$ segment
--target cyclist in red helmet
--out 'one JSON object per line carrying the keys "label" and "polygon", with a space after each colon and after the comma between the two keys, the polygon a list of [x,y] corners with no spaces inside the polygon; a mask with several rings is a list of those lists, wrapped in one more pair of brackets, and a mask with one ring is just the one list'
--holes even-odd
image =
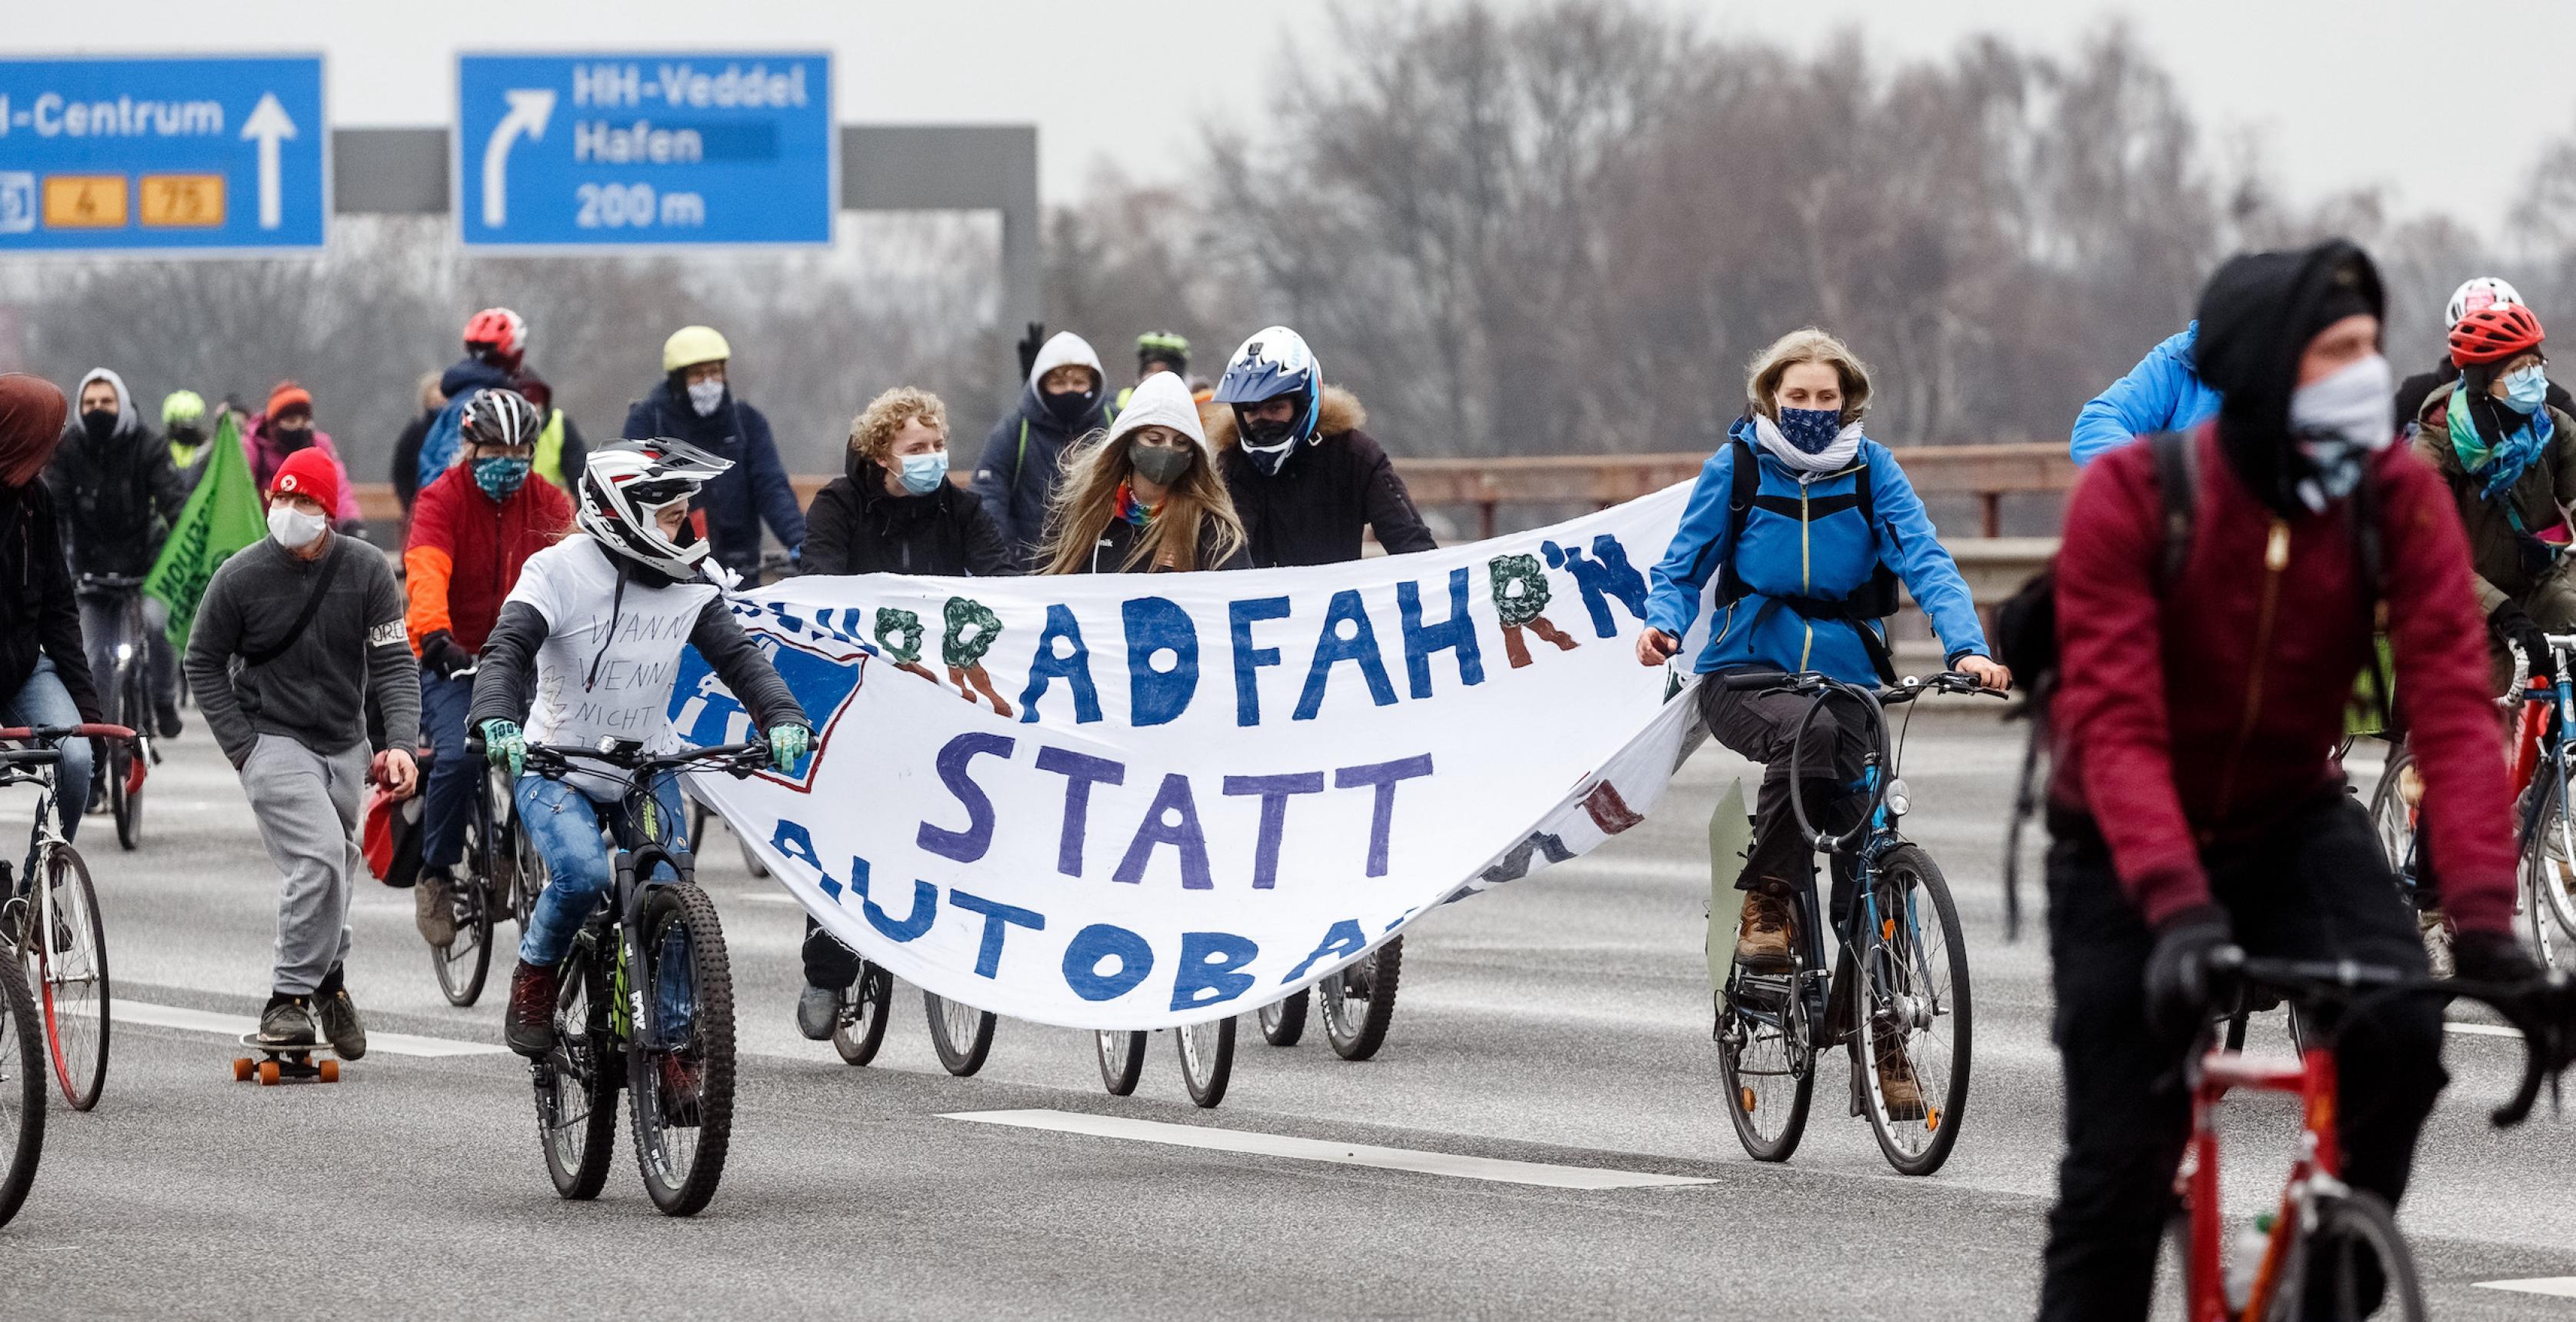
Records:
{"label": "cyclist in red helmet", "polygon": [[2498,690],[2511,673],[2505,643],[2519,643],[2537,666],[2547,664],[2541,634],[2576,630],[2576,582],[2569,563],[2570,529],[2565,510],[2576,501],[2576,418],[2548,404],[2544,328],[2528,306],[2498,301],[2465,314],[2449,333],[2450,356],[2461,376],[2432,390],[2416,413],[2415,451],[2447,479],[2469,538],[2478,597],[2494,640]]}

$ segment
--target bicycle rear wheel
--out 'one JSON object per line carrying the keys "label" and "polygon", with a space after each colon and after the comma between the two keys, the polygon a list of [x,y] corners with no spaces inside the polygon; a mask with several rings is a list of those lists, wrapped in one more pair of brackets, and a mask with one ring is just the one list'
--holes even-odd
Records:
{"label": "bicycle rear wheel", "polygon": [[692,881],[655,886],[646,897],[638,920],[642,955],[632,992],[656,1005],[655,1041],[640,1033],[628,1053],[634,1146],[648,1193],[665,1215],[686,1216],[703,1209],[717,1188],[728,1152],[735,1076],[734,1008],[728,955],[714,905]]}
{"label": "bicycle rear wheel", "polygon": [[1148,1033],[1141,1031],[1096,1031],[1095,1036],[1096,1053],[1105,1090],[1112,1096],[1127,1096],[1133,1093],[1140,1080]]}
{"label": "bicycle rear wheel", "polygon": [[836,1015],[831,1042],[846,1065],[861,1066],[870,1063],[881,1047],[886,1031],[892,980],[887,970],[863,960],[859,976]]}
{"label": "bicycle rear wheel", "polygon": [[2567,963],[2576,943],[2576,817],[2571,817],[2565,770],[2544,765],[2533,827],[2523,853],[2522,871],[2532,939],[2546,965],[2555,968]]}
{"label": "bicycle rear wheel", "polygon": [[1229,1017],[1221,1020],[1190,1025],[1174,1030],[1186,1090],[1194,1104],[1202,1108],[1214,1108],[1221,1104],[1229,1085],[1236,1035],[1236,1018]]}
{"label": "bicycle rear wheel", "polygon": [[1318,1008],[1329,1044],[1344,1060],[1369,1060],[1381,1048],[1394,1012],[1401,973],[1403,937],[1399,936],[1385,942],[1374,951],[1317,984]]}
{"label": "bicycle rear wheel", "polygon": [[964,1077],[976,1074],[987,1060],[995,1029],[995,1016],[955,1001],[950,1001],[925,991],[923,995],[933,1046],[944,1068],[953,1075]]}
{"label": "bicycle rear wheel", "polygon": [[27,940],[35,952],[33,990],[42,1005],[48,1039],[60,1087],[73,1110],[87,1111],[96,1105],[103,1087],[108,1058],[111,1021],[111,996],[103,928],[92,883],[80,854],[66,843],[48,848],[43,866],[46,897],[36,910],[42,921]]}
{"label": "bicycle rear wheel", "polygon": [[15,961],[0,960],[0,1226],[8,1223],[21,1206],[33,1182],[41,1154],[47,1102],[44,1054],[34,999]]}
{"label": "bicycle rear wheel", "polygon": [[597,972],[597,952],[590,936],[578,940],[561,967],[555,1017],[556,1047],[531,1065],[537,1115],[547,1170],[560,1197],[570,1200],[591,1200],[602,1190],[611,1162],[617,1125],[615,1071],[608,1066],[618,1050],[610,1024],[604,978]]}
{"label": "bicycle rear wheel", "polygon": [[1856,969],[1863,978],[1858,1063],[1864,1070],[1864,1107],[1884,1156],[1899,1173],[1921,1176],[1939,1170],[1955,1144],[1969,1088],[1973,1022],[1966,948],[1953,900],[1936,865],[1920,847],[1907,843],[1880,859],[1872,882],[1879,918],[1878,931],[1867,933]]}
{"label": "bicycle rear wheel", "polygon": [[1288,997],[1261,1008],[1257,1014],[1258,1024],[1266,1042],[1275,1047],[1292,1047],[1301,1040],[1308,1015],[1310,992],[1302,988]]}
{"label": "bicycle rear wheel", "polygon": [[1789,976],[1752,974],[1737,968],[1722,997],[1715,1031],[1730,1120],[1748,1154],[1762,1162],[1787,1161],[1800,1144],[1812,1100],[1815,1054],[1806,997],[1795,993],[1796,982]]}
{"label": "bicycle rear wheel", "polygon": [[[2318,1225],[2301,1246],[2301,1268],[2295,1278],[2303,1297],[2290,1303],[2321,1297],[2327,1305],[2327,1316],[2358,1322],[2367,1317],[2389,1322],[2419,1322],[2428,1315],[2413,1257],[2386,1203],[2368,1191],[2354,1190],[2320,1204]],[[2296,1309],[2285,1309],[2283,1315],[2300,1315]]]}

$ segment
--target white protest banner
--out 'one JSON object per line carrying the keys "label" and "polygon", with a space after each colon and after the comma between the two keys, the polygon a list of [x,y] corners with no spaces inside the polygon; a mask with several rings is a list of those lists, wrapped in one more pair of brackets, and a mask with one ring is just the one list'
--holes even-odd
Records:
{"label": "white protest banner", "polygon": [[[791,775],[691,779],[796,897],[844,942],[908,982],[1000,1015],[1079,1028],[1152,1029],[1247,1012],[1334,971],[1445,900],[1576,855],[1636,823],[1663,789],[1692,723],[1667,674],[1634,659],[1650,567],[1668,545],[1688,491],[1682,486],[1555,527],[1433,552],[1314,568],[1177,575],[963,579],[803,576],[742,596],[735,608],[816,722],[818,747]],[[680,734],[699,745],[749,738],[748,716],[691,651],[671,707]]]}

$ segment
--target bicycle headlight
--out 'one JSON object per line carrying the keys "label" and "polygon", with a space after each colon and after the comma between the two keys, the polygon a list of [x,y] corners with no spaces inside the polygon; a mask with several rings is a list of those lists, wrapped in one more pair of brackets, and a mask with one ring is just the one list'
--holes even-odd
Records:
{"label": "bicycle headlight", "polygon": [[116,645],[114,656],[119,662],[131,659],[134,650],[132,644],[128,642],[121,642]]}
{"label": "bicycle headlight", "polygon": [[1910,811],[1910,798],[1908,789],[1902,778],[1889,781],[1884,803],[1891,816],[1902,816]]}

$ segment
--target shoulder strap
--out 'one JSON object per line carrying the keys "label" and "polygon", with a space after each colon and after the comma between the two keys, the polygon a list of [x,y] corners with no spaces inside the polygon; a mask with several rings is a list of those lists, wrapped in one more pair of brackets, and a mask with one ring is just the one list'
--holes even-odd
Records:
{"label": "shoulder strap", "polygon": [[1024,414],[1019,421],[1017,454],[1011,488],[1016,492],[1024,469],[1028,445],[1029,423]]}
{"label": "shoulder strap", "polygon": [[2365,611],[2370,626],[2367,669],[2373,697],[2382,721],[2394,726],[2393,688],[2380,642],[2388,623],[2383,527],[2377,479],[2366,469],[2349,502],[2356,567],[2364,591]]}
{"label": "shoulder strap", "polygon": [[273,645],[255,651],[246,650],[238,654],[247,666],[265,666],[281,656],[298,641],[317,613],[348,554],[342,546],[334,544],[325,558],[319,574],[298,615]]}
{"label": "shoulder strap", "polygon": [[2161,507],[2162,544],[2157,583],[2159,594],[2178,581],[2187,561],[2196,515],[2198,492],[2196,484],[2196,454],[2188,432],[2166,431],[2153,434],[2148,440],[2153,449],[2155,475]]}
{"label": "shoulder strap", "polygon": [[1865,459],[1848,471],[1855,479],[1855,493],[1856,507],[1866,526],[1875,538],[1878,526],[1875,517],[1874,485],[1869,462]]}
{"label": "shoulder strap", "polygon": [[1729,491],[1727,555],[1720,568],[1720,601],[1732,601],[1745,595],[1735,569],[1735,562],[1759,488],[1760,478],[1758,455],[1751,445],[1738,438],[1727,442],[1733,448]]}

